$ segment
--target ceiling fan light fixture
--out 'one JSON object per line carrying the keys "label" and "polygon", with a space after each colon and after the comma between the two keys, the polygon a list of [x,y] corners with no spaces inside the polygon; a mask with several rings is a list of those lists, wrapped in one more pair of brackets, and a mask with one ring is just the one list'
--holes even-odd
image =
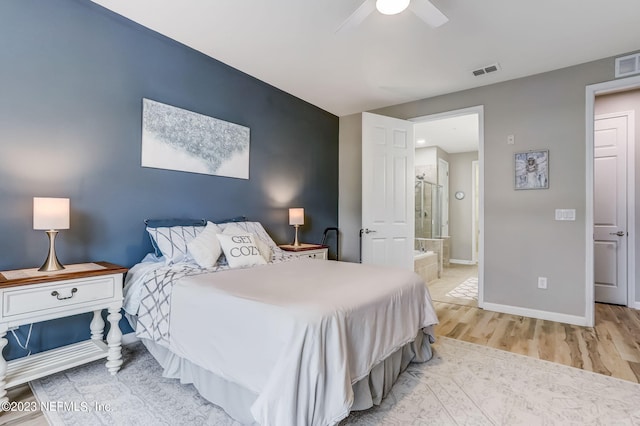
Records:
{"label": "ceiling fan light fixture", "polygon": [[399,13],[405,10],[409,6],[410,0],[376,0],[376,9],[381,13],[387,15],[394,15]]}

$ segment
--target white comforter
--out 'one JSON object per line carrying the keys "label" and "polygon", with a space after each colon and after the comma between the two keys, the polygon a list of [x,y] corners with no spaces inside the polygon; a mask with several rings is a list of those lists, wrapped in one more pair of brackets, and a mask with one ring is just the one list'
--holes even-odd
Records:
{"label": "white comforter", "polygon": [[169,347],[174,353],[230,381],[240,384],[259,396],[250,409],[257,422],[263,425],[334,425],[348,415],[353,399],[352,384],[368,374],[372,367],[405,344],[413,340],[421,329],[428,333],[437,320],[429,294],[420,278],[412,272],[357,264],[309,259],[261,266],[248,269],[222,271],[181,277],[172,287],[171,296]]}

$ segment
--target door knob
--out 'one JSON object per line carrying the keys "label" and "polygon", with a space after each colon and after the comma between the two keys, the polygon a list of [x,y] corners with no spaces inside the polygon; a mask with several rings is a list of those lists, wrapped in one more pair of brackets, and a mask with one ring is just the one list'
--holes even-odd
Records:
{"label": "door knob", "polygon": [[365,228],[364,233],[367,234],[371,233],[375,233],[377,232],[376,230],[372,230],[367,228]]}
{"label": "door knob", "polygon": [[620,236],[619,237],[625,236],[625,232],[621,231],[619,231],[615,233],[610,233],[610,235]]}

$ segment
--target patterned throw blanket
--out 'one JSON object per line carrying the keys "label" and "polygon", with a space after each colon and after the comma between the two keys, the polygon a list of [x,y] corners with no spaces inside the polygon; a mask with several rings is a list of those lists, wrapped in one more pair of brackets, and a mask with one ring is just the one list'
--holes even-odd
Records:
{"label": "patterned throw blanket", "polygon": [[[171,294],[174,284],[183,277],[216,272],[231,269],[224,258],[212,268],[203,268],[191,263],[182,263],[161,267],[147,273],[143,281],[143,285],[140,291],[141,299],[138,311],[138,320],[136,330],[137,337],[151,340],[168,348],[170,347]],[[278,263],[296,258],[282,251],[275,252],[270,263]]]}
{"label": "patterned throw blanket", "polygon": [[164,267],[151,272],[146,278],[141,292],[142,296],[138,313],[138,322],[136,330],[136,335],[140,338],[144,338],[152,340],[166,347],[169,347],[169,339],[171,303],[171,294],[174,283],[181,278],[185,276],[198,274],[208,272],[214,272],[221,268],[217,266],[211,269],[211,271],[201,269],[188,264],[183,264]]}

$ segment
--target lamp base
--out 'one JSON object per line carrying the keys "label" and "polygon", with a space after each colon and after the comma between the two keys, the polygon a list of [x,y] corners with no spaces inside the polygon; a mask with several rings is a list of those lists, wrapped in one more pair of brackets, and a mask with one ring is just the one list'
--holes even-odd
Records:
{"label": "lamp base", "polygon": [[299,225],[294,225],[295,229],[295,236],[294,241],[292,245],[297,247],[301,246],[301,245],[298,239],[298,231]]}
{"label": "lamp base", "polygon": [[46,232],[49,238],[49,250],[48,255],[44,263],[38,270],[39,271],[43,272],[58,271],[66,268],[58,261],[55,251],[55,238],[59,232],[54,230],[50,230]]}

